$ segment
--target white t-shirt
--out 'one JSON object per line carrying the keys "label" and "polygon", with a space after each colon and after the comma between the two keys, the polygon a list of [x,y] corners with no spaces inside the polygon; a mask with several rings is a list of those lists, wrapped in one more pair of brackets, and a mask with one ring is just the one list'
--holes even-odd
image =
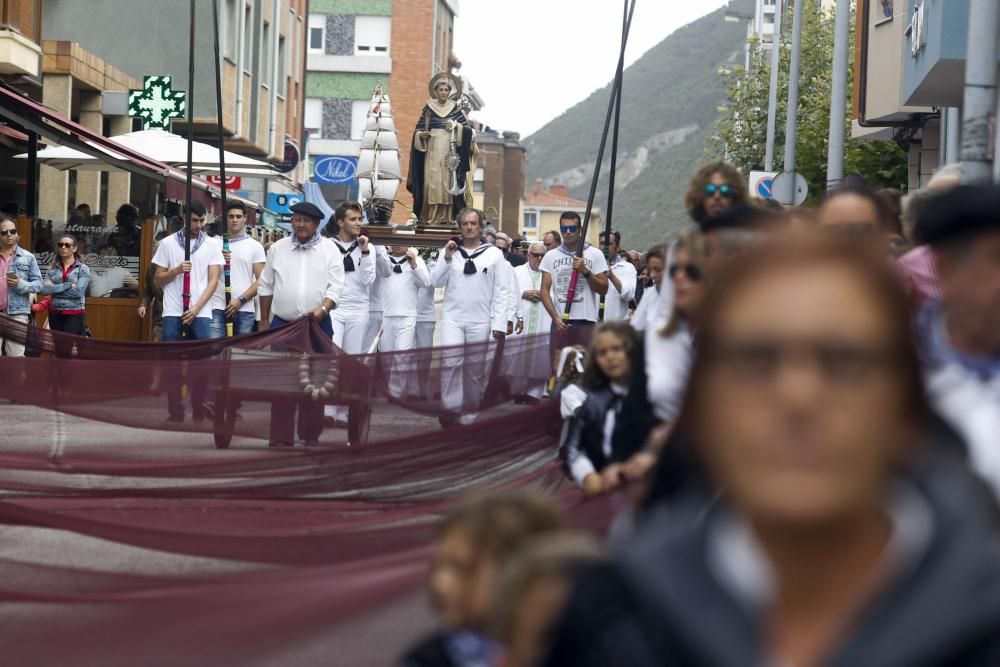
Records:
{"label": "white t-shirt", "polygon": [[[261,244],[250,236],[239,241],[230,243],[231,260],[230,265],[230,283],[232,299],[237,299],[246,292],[255,279],[253,268],[254,263],[264,264],[266,260],[266,254]],[[224,281],[220,275],[218,287],[212,301],[212,308],[221,310],[225,308],[225,294]],[[254,300],[250,300],[239,308],[240,312],[255,312]]]}
{"label": "white t-shirt", "polygon": [[[217,265],[221,268],[225,264],[221,249],[221,241],[207,236],[202,232],[205,239],[195,252],[196,242],[192,239],[191,248],[191,259],[192,265],[190,286],[191,304],[196,303],[206,291],[208,282],[208,267]],[[159,245],[152,260],[153,264],[166,269],[171,269],[181,264],[184,260],[184,249],[177,241],[177,235],[173,234],[163,239]],[[163,317],[179,317],[183,315],[182,293],[183,289],[183,274],[177,276],[163,287]],[[196,317],[203,318],[212,318],[213,299],[209,298]]]}
{"label": "white t-shirt", "polygon": [[[420,289],[418,293],[417,310],[417,322],[436,322],[436,309],[435,305],[436,289],[432,283],[428,286]],[[428,273],[432,273],[437,263],[433,261],[427,265]]]}
{"label": "white t-shirt", "polygon": [[[557,311],[561,314],[565,309],[570,278],[573,273],[572,265],[575,255],[566,250],[564,246],[547,252],[540,265],[541,272],[552,274],[552,296]],[[576,290],[570,313],[570,320],[598,321],[598,296],[591,288],[588,282],[581,274],[577,282]],[[583,255],[584,263],[592,274],[600,274],[608,271],[607,261],[603,253],[594,246],[586,246]]]}

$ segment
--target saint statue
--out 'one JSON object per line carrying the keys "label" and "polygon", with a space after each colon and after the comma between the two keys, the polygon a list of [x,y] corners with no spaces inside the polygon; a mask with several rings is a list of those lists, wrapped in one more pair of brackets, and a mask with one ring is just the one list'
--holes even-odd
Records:
{"label": "saint statue", "polygon": [[463,208],[473,206],[473,191],[467,180],[468,174],[475,173],[478,151],[474,130],[466,114],[460,78],[450,73],[442,72],[432,78],[429,85],[430,98],[424,107],[415,129],[410,159],[407,187],[414,197],[414,210],[423,226],[454,226],[457,213]]}

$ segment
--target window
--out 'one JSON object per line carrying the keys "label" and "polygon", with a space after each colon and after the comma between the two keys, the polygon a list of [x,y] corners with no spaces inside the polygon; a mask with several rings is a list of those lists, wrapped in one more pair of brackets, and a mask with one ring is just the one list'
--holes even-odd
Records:
{"label": "window", "polygon": [[775,13],[764,13],[763,16],[763,24],[768,25],[773,25],[775,22]]}
{"label": "window", "polygon": [[764,0],[764,6],[775,6],[776,4],[776,0]]}
{"label": "window", "polygon": [[239,6],[236,0],[226,0],[226,8],[222,19],[224,23],[224,36],[223,40],[224,48],[224,57],[234,61],[236,57],[239,31]]}
{"label": "window", "polygon": [[272,59],[274,57],[270,23],[266,21],[263,24],[261,48],[261,61],[260,80],[264,85],[269,87],[274,83],[272,80],[273,76]]}
{"label": "window", "polygon": [[485,180],[485,173],[483,168],[477,168],[474,175],[473,182],[473,193],[485,193],[485,188],[484,182]]}
{"label": "window", "polygon": [[253,27],[252,18],[253,20],[252,5],[245,8],[245,34],[243,39],[244,43],[243,66],[245,70],[252,71],[252,58],[253,52],[252,43],[253,41],[250,37],[253,31]]}
{"label": "window", "polygon": [[358,101],[352,101],[352,115],[351,140],[361,140],[366,123],[370,105],[370,101],[366,100]]}
{"label": "window", "polygon": [[355,55],[369,55],[388,56],[389,52],[391,29],[391,17],[357,16],[355,26]]}
{"label": "window", "polygon": [[524,231],[533,231],[538,229],[538,212],[525,212],[523,215],[523,223],[522,227]]}
{"label": "window", "polygon": [[308,49],[309,53],[324,53],[325,49],[325,39],[326,19],[326,15],[310,15],[308,21],[309,30],[308,33]]}
{"label": "window", "polygon": [[277,57],[278,59],[277,75],[278,79],[275,83],[275,88],[278,94],[283,97],[286,95],[287,82],[286,63],[286,41],[284,37],[279,37]]}
{"label": "window", "polygon": [[893,20],[894,13],[894,0],[879,0],[878,4],[880,5],[876,10],[875,16],[876,16],[875,22],[877,24]]}
{"label": "window", "polygon": [[313,98],[308,98],[305,100],[304,119],[304,129],[310,138],[321,138],[322,134],[323,106],[323,99]]}

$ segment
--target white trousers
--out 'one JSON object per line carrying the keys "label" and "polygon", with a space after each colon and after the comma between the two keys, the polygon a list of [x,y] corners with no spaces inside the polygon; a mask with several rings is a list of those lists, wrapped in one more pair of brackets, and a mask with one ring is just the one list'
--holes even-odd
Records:
{"label": "white trousers", "polygon": [[416,316],[384,316],[382,322],[382,337],[379,348],[380,352],[389,352],[388,363],[385,369],[390,395],[396,398],[402,397],[412,390],[415,394],[418,390],[417,376],[418,372],[413,355],[404,353],[413,349],[415,344]]}
{"label": "white trousers", "polygon": [[[368,351],[364,347],[364,339],[368,324],[368,311],[338,310],[331,311],[330,317],[333,330],[333,343],[347,354],[354,355],[361,354]],[[346,406],[335,406],[327,405],[324,409],[324,415],[342,421],[346,421],[348,417],[348,410]]]}
{"label": "white trousers", "polygon": [[383,315],[383,311],[369,311],[366,330],[364,335],[363,344],[364,353],[367,353],[371,348],[382,326]]}
{"label": "white trousers", "polygon": [[432,356],[430,350],[434,344],[435,321],[417,321],[415,333],[415,347],[423,351],[417,358],[418,369],[417,380],[417,390],[420,397],[431,398],[437,390],[436,385],[432,388],[431,363]]}
{"label": "white trousers", "polygon": [[[476,419],[479,406],[485,386],[488,350],[491,346],[479,345],[471,349],[461,347],[443,350],[441,364],[442,406],[445,411],[461,414],[459,422],[465,424],[472,423]],[[462,346],[469,344],[482,344],[490,339],[492,331],[490,322],[468,323],[445,320],[441,322],[441,338],[443,347]]]}

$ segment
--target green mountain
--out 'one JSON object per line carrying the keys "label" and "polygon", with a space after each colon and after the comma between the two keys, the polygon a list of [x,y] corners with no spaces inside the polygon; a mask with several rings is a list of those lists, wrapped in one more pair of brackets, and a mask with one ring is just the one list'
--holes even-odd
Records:
{"label": "green mountain", "polygon": [[[623,234],[623,246],[644,249],[665,239],[669,233],[691,224],[682,203],[688,180],[703,159],[705,148],[726,93],[718,68],[743,64],[747,24],[724,21],[726,6],[678,30],[651,49],[625,71],[622,106],[613,226]],[[610,83],[564,113],[524,140],[527,150],[526,188],[533,189],[536,179],[566,185],[575,198],[587,199],[611,89]],[[610,135],[598,191],[597,205],[606,210],[611,143]],[[753,0],[733,0],[728,7],[748,14],[753,11]],[[607,63],[612,73],[614,63]]]}

